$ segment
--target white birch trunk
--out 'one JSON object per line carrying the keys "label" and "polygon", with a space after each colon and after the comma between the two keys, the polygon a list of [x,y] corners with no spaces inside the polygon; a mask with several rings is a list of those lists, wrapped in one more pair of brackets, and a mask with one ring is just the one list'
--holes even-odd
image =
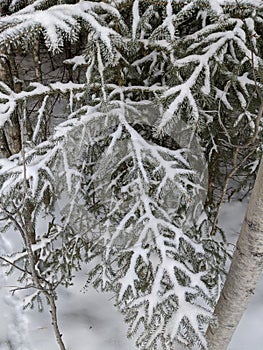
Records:
{"label": "white birch trunk", "polygon": [[227,349],[228,345],[237,326],[247,306],[262,272],[263,268],[263,157],[257,176],[255,184],[242,227],[235,251],[233,257],[232,264],[219,300],[215,309],[215,315],[218,321],[218,327],[214,328],[210,327],[207,332],[208,350],[222,350]]}

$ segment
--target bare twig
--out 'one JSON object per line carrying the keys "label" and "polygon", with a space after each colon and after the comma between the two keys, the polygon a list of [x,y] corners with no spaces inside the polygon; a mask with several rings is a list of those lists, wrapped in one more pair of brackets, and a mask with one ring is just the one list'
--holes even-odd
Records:
{"label": "bare twig", "polygon": [[29,271],[22,268],[16,264],[10,261],[2,256],[0,256],[0,259],[11,265],[17,269],[24,273],[32,275],[31,274],[31,272],[29,272]]}
{"label": "bare twig", "polygon": [[23,240],[28,260],[28,264],[29,271],[22,268],[15,263],[3,257],[0,257],[1,260],[4,261],[20,271],[30,275],[32,279],[32,286],[30,283],[30,287],[37,289],[44,295],[50,307],[51,321],[57,343],[60,349],[61,350],[66,350],[58,324],[56,302],[55,304],[56,296],[55,289],[58,285],[53,284],[44,279],[36,269],[37,255],[33,249],[33,245],[35,242],[35,230],[32,223],[32,215],[34,208],[27,179],[26,159],[24,145],[24,131],[25,111],[26,109],[24,105],[24,113],[23,117],[20,121],[22,146],[21,153],[23,165],[23,189],[22,206],[19,211],[12,201],[15,210],[12,212],[3,206],[1,209],[19,232]]}

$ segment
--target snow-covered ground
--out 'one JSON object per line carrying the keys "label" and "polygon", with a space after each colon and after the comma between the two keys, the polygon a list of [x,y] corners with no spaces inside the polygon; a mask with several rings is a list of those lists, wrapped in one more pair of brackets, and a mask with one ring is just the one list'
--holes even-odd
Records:
{"label": "snow-covered ground", "polygon": [[[76,276],[75,286],[60,291],[58,306],[59,320],[62,333],[68,350],[135,350],[134,339],[126,339],[126,326],[123,322],[122,315],[114,308],[111,294],[99,293],[91,288],[84,292],[83,287],[85,283],[85,272],[84,270]],[[41,314],[36,310],[30,310],[22,311],[21,301],[16,297],[10,295],[9,291],[15,283],[10,277],[6,278],[0,274],[0,309],[1,313],[0,332],[0,350],[58,350],[50,324],[49,312],[46,306]],[[263,350],[263,278],[262,278],[248,308],[243,317],[233,338],[228,350]],[[224,227],[229,239],[233,244],[236,240],[245,211],[246,203],[237,202],[224,205],[221,212],[220,223]],[[229,244],[229,249],[233,249],[233,245]],[[2,246],[8,243],[2,241]],[[7,338],[10,341],[8,345]]]}

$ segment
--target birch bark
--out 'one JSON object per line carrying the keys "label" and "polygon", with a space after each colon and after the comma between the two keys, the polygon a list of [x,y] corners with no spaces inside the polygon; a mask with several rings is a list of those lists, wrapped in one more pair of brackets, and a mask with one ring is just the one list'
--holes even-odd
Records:
{"label": "birch bark", "polygon": [[218,326],[215,328],[210,327],[207,332],[208,350],[222,350],[226,349],[239,322],[243,314],[247,307],[263,269],[263,158],[262,158],[255,183],[237,244],[233,257],[229,273],[220,297],[215,309],[215,315],[218,321]]}

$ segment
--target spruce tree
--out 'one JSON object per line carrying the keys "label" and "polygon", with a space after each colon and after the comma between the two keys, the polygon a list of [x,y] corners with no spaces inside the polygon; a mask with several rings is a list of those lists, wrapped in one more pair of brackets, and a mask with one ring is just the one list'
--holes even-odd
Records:
{"label": "spruce tree", "polygon": [[[57,286],[74,283],[73,274],[85,263],[89,268],[88,286],[92,284],[97,288],[114,292],[118,306],[129,325],[128,335],[135,335],[140,349],[173,349],[177,341],[190,349],[196,344],[201,349],[207,349],[204,333],[208,324],[214,322],[213,310],[226,274],[225,264],[229,255],[223,234],[217,225],[220,207],[225,200],[234,197],[240,199],[253,181],[261,151],[262,121],[259,116],[262,62],[262,40],[263,6],[261,1],[202,0],[90,2],[91,1],[1,1],[0,34],[0,138],[1,144],[0,175],[0,213],[3,233],[11,228],[19,231],[23,240],[21,251],[1,258],[6,267],[19,269],[24,286],[32,289],[32,298],[26,298],[28,306],[48,291],[54,301]],[[47,222],[44,230],[37,230],[44,214]],[[64,346],[57,335],[60,348]]]}

